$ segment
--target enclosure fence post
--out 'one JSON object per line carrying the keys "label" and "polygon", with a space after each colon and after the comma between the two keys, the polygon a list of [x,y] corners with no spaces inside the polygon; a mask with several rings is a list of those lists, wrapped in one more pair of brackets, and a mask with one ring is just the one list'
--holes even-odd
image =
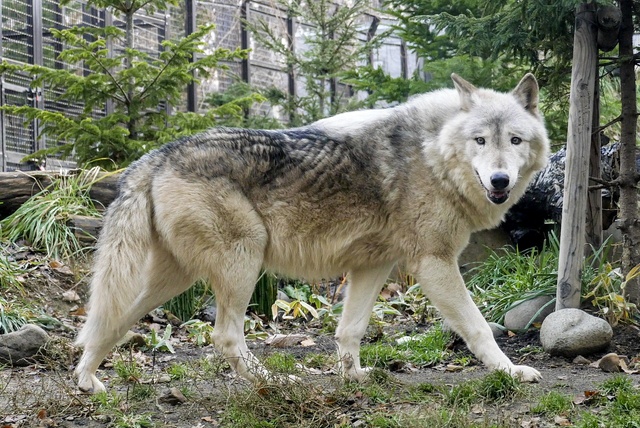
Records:
{"label": "enclosure fence post", "polygon": [[580,307],[581,283],[580,279],[584,256],[590,146],[592,129],[592,112],[594,96],[597,55],[597,31],[595,9],[595,3],[584,3],[579,5],[576,11],[570,100],[565,178],[557,287],[556,310]]}

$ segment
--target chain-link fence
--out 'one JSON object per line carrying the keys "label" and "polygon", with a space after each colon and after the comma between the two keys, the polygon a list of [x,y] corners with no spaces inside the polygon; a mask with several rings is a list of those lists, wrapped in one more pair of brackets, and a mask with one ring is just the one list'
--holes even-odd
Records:
{"label": "chain-link fence", "polygon": [[[236,81],[246,81],[259,88],[275,87],[286,93],[297,93],[303,90],[303,82],[288,72],[285,58],[257,43],[242,23],[244,18],[250,21],[266,20],[272,30],[284,38],[297,37],[309,27],[304,23],[293,23],[288,21],[286,12],[273,0],[184,0],[184,4],[169,11],[158,11],[152,15],[140,14],[135,17],[134,47],[151,55],[159,54],[162,40],[182,37],[198,25],[213,23],[217,28],[207,41],[208,49],[223,48],[231,49],[248,48],[252,50],[249,59],[227,64],[229,71],[215,71],[198,85],[185,90],[183,110],[199,111],[207,107],[205,101],[208,95],[215,92],[223,92]],[[63,29],[75,26],[101,27],[108,25],[124,27],[124,23],[105,10],[96,10],[80,0],[73,0],[64,6],[53,0],[1,0],[0,59],[18,64],[38,64],[53,68],[72,68],[57,57],[65,48],[64,43],[52,37],[51,29]],[[74,163],[51,157],[41,162],[22,163],[24,156],[60,143],[39,133],[38,120],[28,120],[23,116],[0,111],[0,158],[2,171],[43,168],[52,169],[72,166]],[[83,110],[83,105],[72,105],[62,101],[49,88],[31,89],[28,75],[7,75],[0,82],[0,105],[27,105],[72,115]],[[417,67],[417,59],[399,38],[391,36],[371,55],[370,62],[375,67],[380,66],[394,77],[411,75]],[[363,42],[375,19],[379,31],[390,24],[372,13],[361,16],[362,37]],[[269,114],[280,120],[288,120],[280,111],[270,109]],[[336,90],[344,94],[354,95],[346,85],[338,84]],[[108,105],[92,112],[97,118],[110,110]],[[123,46],[112,46],[116,54]],[[77,69],[78,74],[87,70]]]}

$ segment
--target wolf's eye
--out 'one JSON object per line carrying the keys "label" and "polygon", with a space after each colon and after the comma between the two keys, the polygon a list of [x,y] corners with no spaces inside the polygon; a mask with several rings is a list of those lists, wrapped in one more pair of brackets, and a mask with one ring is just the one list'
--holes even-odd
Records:
{"label": "wolf's eye", "polygon": [[522,139],[518,137],[512,137],[511,140],[511,144],[516,145],[520,144],[522,141]]}
{"label": "wolf's eye", "polygon": [[476,141],[478,145],[484,145],[485,143],[485,139],[482,137],[478,137],[474,139],[476,140],[474,141]]}

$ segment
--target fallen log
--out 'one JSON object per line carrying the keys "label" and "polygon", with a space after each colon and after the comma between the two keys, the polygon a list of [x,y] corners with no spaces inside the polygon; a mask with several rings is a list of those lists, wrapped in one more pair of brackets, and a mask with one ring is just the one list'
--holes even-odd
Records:
{"label": "fallen log", "polygon": [[102,218],[98,218],[86,216],[72,216],[66,224],[71,227],[77,240],[85,246],[92,246],[97,240],[98,237],[103,224]]}
{"label": "fallen log", "polygon": [[[48,171],[16,171],[12,172],[4,172],[0,173],[0,219],[8,216],[18,209],[25,201],[50,185],[55,178],[61,176],[61,173]],[[107,173],[101,173],[98,177],[98,181],[93,185],[90,191],[90,196],[96,203],[96,208],[102,210],[108,206],[117,195],[117,182],[119,174]]]}

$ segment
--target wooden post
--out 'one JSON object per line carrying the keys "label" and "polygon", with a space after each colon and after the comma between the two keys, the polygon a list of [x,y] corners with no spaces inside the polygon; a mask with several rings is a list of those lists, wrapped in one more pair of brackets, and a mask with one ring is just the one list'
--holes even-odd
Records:
{"label": "wooden post", "polygon": [[564,196],[558,274],[556,310],[580,307],[581,283],[580,279],[584,256],[589,163],[592,128],[592,111],[594,95],[597,55],[597,33],[595,3],[584,3],[579,5],[576,12],[568,132]]}
{"label": "wooden post", "polygon": [[[586,237],[588,246],[586,250],[592,255],[592,247],[594,251],[601,247],[603,240],[602,196],[602,191],[599,187],[588,192],[588,204],[586,220]],[[599,78],[596,64],[594,91],[592,121],[592,126],[593,132],[591,136],[591,145],[589,167],[589,177],[596,179],[595,184],[601,179],[601,141],[602,131],[599,130],[600,125],[599,120],[599,89],[598,84]]]}

